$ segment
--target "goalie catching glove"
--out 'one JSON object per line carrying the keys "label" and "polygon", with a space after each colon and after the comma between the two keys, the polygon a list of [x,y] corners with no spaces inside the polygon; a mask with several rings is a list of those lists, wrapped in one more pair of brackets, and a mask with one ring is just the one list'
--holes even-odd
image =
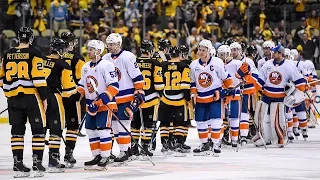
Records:
{"label": "goalie catching glove", "polygon": [[133,114],[137,111],[139,107],[145,100],[144,92],[142,91],[136,91],[134,97],[133,102],[132,100],[129,106],[125,108],[124,112],[127,117],[129,117],[130,120],[132,120],[133,116]]}

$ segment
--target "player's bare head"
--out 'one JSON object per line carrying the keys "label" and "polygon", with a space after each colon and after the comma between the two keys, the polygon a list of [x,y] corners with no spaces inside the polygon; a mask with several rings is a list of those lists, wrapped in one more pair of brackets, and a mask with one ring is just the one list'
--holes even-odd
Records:
{"label": "player's bare head", "polygon": [[29,44],[31,45],[34,39],[33,32],[31,28],[29,27],[21,27],[18,31],[18,37],[19,43]]}
{"label": "player's bare head", "polygon": [[167,39],[161,38],[158,42],[158,47],[159,51],[163,51],[165,54],[168,53],[169,50],[172,45],[170,41]]}
{"label": "player's bare head", "polygon": [[271,54],[271,50],[270,49],[275,47],[275,45],[273,41],[265,41],[262,45],[263,51],[265,56],[270,56]]}
{"label": "player's bare head", "polygon": [[290,55],[291,59],[297,61],[299,57],[299,51],[298,53],[297,49],[291,49],[290,51]]}
{"label": "player's bare head", "polygon": [[218,51],[217,56],[224,61],[229,57],[231,56],[231,51],[229,46],[227,45],[221,45],[218,49]]}
{"label": "player's bare head", "polygon": [[89,40],[87,44],[87,51],[89,59],[93,61],[100,59],[100,56],[103,52],[105,48],[104,43],[102,41],[98,40]]}
{"label": "player's bare head", "polygon": [[78,39],[76,39],[75,35],[73,33],[69,32],[63,32],[61,35],[61,39],[62,39],[67,42],[68,46],[67,50],[69,51],[73,51],[75,46],[78,44]]}
{"label": "player's bare head", "polygon": [[171,59],[175,59],[180,57],[180,52],[178,47],[176,46],[172,46],[172,48],[171,46],[169,50],[169,54],[171,58]]}
{"label": "player's bare head", "polygon": [[55,54],[60,56],[61,59],[67,51],[67,50],[68,45],[67,42],[63,40],[58,38],[54,38],[50,44],[50,46],[51,54]]}
{"label": "player's bare head", "polygon": [[184,45],[180,45],[179,48],[180,57],[182,60],[186,60],[188,57],[189,52],[189,48]]}
{"label": "player's bare head", "polygon": [[149,58],[153,57],[154,51],[155,53],[154,48],[154,46],[152,42],[148,40],[143,40],[141,44],[140,50],[143,55],[147,55]]}
{"label": "player's bare head", "polygon": [[285,52],[285,48],[283,46],[279,45],[277,45],[277,46],[271,49],[271,50],[273,54],[272,53],[273,59],[275,59],[277,61],[279,61],[283,59]]}
{"label": "player's bare head", "polygon": [[236,42],[232,43],[231,42],[230,47],[232,57],[236,59],[237,57],[241,56],[242,51],[242,47],[240,43]]}
{"label": "player's bare head", "polygon": [[198,48],[198,55],[200,58],[201,59],[209,59],[210,57],[210,52],[212,49],[212,44],[210,40],[204,39],[199,43]]}
{"label": "player's bare head", "polygon": [[115,54],[119,52],[120,52],[122,43],[122,38],[120,34],[116,33],[112,33],[107,37],[106,42],[107,48],[109,53]]}

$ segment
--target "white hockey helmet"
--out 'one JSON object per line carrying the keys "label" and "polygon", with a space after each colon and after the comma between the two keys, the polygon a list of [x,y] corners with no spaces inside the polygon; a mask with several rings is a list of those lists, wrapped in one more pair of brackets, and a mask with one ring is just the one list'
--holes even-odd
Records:
{"label": "white hockey helmet", "polygon": [[231,48],[227,45],[221,45],[218,49],[218,54],[224,53],[226,56],[227,57],[231,55]]}
{"label": "white hockey helmet", "polygon": [[216,56],[216,49],[212,46],[211,50],[210,51],[210,55],[212,56]]}
{"label": "white hockey helmet", "polygon": [[122,44],[122,38],[120,34],[116,33],[112,33],[107,37],[106,42],[108,44],[113,44],[111,43],[118,44],[119,44],[120,47]]}
{"label": "white hockey helmet", "polygon": [[290,56],[291,54],[291,52],[289,48],[285,48],[285,52],[284,55],[286,56]]}
{"label": "white hockey helmet", "polygon": [[275,47],[275,43],[273,41],[269,40],[270,41],[266,41],[262,44],[262,48],[270,48],[270,49]]}
{"label": "white hockey helmet", "polygon": [[102,41],[98,40],[89,40],[87,44],[87,48],[93,48],[97,51],[96,52],[99,50],[100,52],[95,55],[101,55],[103,52],[105,48],[104,43]]}
{"label": "white hockey helmet", "polygon": [[234,42],[230,44],[230,50],[233,49],[237,49],[241,51],[242,49],[242,48],[241,44],[237,42]]}
{"label": "white hockey helmet", "polygon": [[295,49],[291,49],[290,52],[291,56],[298,56],[299,54],[297,50]]}
{"label": "white hockey helmet", "polygon": [[202,46],[208,48],[208,51],[211,52],[212,47],[213,49],[212,42],[210,40],[204,39],[199,43],[198,47],[199,46]]}

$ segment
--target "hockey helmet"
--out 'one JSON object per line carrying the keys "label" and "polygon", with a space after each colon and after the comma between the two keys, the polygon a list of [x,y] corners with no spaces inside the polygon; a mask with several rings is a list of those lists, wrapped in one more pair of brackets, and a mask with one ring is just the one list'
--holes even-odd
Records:
{"label": "hockey helmet", "polygon": [[171,58],[175,58],[179,57],[180,53],[179,48],[177,46],[173,46],[169,48],[169,53]]}
{"label": "hockey helmet", "polygon": [[112,33],[107,37],[106,42],[108,44],[113,44],[111,43],[118,44],[119,44],[120,47],[122,44],[122,38],[120,34],[116,33]]}
{"label": "hockey helmet", "polygon": [[158,47],[160,51],[162,51],[167,48],[170,48],[172,44],[171,43],[168,39],[161,38],[158,42]]}
{"label": "hockey helmet", "polygon": [[257,49],[256,46],[252,45],[248,45],[250,46],[247,46],[246,50],[247,49],[246,55],[249,56],[256,57],[258,52],[257,53]]}
{"label": "hockey helmet", "polygon": [[33,32],[31,28],[29,27],[21,27],[18,31],[18,38],[19,42],[25,43],[32,44],[32,43],[34,39]]}
{"label": "hockey helmet", "polygon": [[141,53],[146,53],[153,52],[154,48],[154,46],[152,42],[148,40],[144,40],[141,42],[141,46],[140,49]]}
{"label": "hockey helmet", "polygon": [[[98,40],[89,40],[87,46],[87,48],[94,48],[96,51],[96,55],[101,55],[103,52],[105,48],[104,43],[102,41]],[[98,52],[99,51],[101,52]]]}
{"label": "hockey helmet", "polygon": [[63,56],[64,52],[65,53],[68,46],[67,42],[63,40],[58,38],[54,38],[50,44],[50,47],[51,53],[55,53],[61,56]]}

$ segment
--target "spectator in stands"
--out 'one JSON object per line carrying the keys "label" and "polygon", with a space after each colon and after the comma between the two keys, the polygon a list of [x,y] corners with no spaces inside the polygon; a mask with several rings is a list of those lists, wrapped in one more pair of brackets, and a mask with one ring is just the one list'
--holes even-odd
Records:
{"label": "spectator in stands", "polygon": [[230,22],[232,21],[236,23],[240,23],[240,17],[242,16],[239,16],[240,12],[238,8],[239,7],[234,7],[234,3],[235,2],[231,1],[230,0],[228,8],[225,10],[224,15],[223,24],[224,24],[222,29],[228,29],[229,25],[230,27]]}
{"label": "spectator in stands", "polygon": [[294,0],[294,2],[296,9],[295,7],[296,15],[296,19],[302,19],[300,18],[305,17],[305,12],[306,12],[305,10],[306,0]]}
{"label": "spectator in stands", "polygon": [[238,26],[237,30],[236,39],[237,42],[241,42],[245,44],[248,44],[248,40],[245,34],[244,35],[243,27],[242,26]]}
{"label": "spectator in stands", "polygon": [[139,51],[138,49],[139,47],[136,40],[134,39],[134,35],[133,33],[129,31],[128,36],[124,38],[123,43],[123,49],[131,52],[136,55],[138,55],[138,51]]}
{"label": "spectator in stands", "polygon": [[156,3],[153,2],[153,0],[148,0],[148,3],[144,3],[144,8],[146,12],[145,11],[146,15],[146,27],[150,27],[154,24],[157,24],[158,22],[158,16],[160,15],[158,15]]}
{"label": "spectator in stands", "polygon": [[51,4],[51,13],[53,20],[53,29],[56,34],[57,37],[58,35],[59,28],[60,29],[67,29],[67,26],[66,21],[68,17],[68,11],[66,2],[63,0],[54,0]]}
{"label": "spectator in stands", "polygon": [[314,59],[315,57],[315,62],[318,62],[319,58],[320,50],[320,46],[319,37],[316,37],[314,34],[314,30],[315,30],[314,28],[310,28],[310,34],[311,40],[314,44],[315,48]]}
{"label": "spectator in stands", "polygon": [[154,45],[156,50],[158,50],[158,39],[159,41],[162,37],[162,31],[161,33],[158,29],[158,26],[156,24],[152,24],[152,27],[150,31],[148,31],[149,36]]}
{"label": "spectator in stands", "polygon": [[252,6],[252,0],[241,0],[240,4],[239,5],[240,15],[244,15],[245,12],[247,8]]}
{"label": "spectator in stands", "polygon": [[219,19],[225,18],[224,17],[224,13],[227,8],[229,5],[228,1],[226,0],[216,0],[215,2],[214,0],[214,5],[217,11],[218,11]]}
{"label": "spectator in stands", "polygon": [[84,36],[85,34],[88,38],[89,36],[89,39],[96,39],[97,37],[97,35],[91,21],[90,21],[86,23],[84,31]]}
{"label": "spectator in stands", "polygon": [[263,35],[261,34],[260,27],[258,26],[256,26],[252,36],[252,39],[250,40],[255,41],[259,44],[262,44],[264,40],[263,39]]}
{"label": "spectator in stands", "polygon": [[140,18],[140,14],[138,8],[137,10],[134,4],[134,2],[130,2],[129,7],[130,8],[127,8],[124,14],[125,22],[127,27],[130,28],[132,27],[132,20],[135,19],[136,21]]}
{"label": "spectator in stands", "polygon": [[284,36],[286,35],[284,34],[291,33],[289,28],[290,27],[286,25],[284,20],[281,20],[279,28],[280,33],[283,37]]}
{"label": "spectator in stands", "polygon": [[204,33],[208,34],[211,34],[211,27],[208,25],[207,24],[205,20],[203,20],[201,21],[201,25],[197,30],[197,34],[201,34],[199,33],[206,34]]}
{"label": "spectator in stands", "polygon": [[110,25],[110,21],[108,17],[105,17],[103,22],[99,25],[98,32],[98,37],[100,37],[104,35],[108,36],[111,32]]}
{"label": "spectator in stands", "polygon": [[48,26],[47,19],[47,10],[45,5],[44,5],[42,0],[37,0],[36,5],[33,10],[34,19],[35,19],[33,26],[33,29],[35,29],[39,31],[40,32],[42,32],[47,29],[47,24]]}
{"label": "spectator in stands", "polygon": [[197,15],[196,17],[197,11],[196,7],[192,1],[188,1],[187,3],[183,4],[182,8],[181,8],[183,15],[184,22],[185,22],[187,26],[189,31],[191,31],[192,28],[195,27],[196,23]]}
{"label": "spectator in stands", "polygon": [[194,28],[192,28],[190,36],[187,37],[187,45],[189,48],[190,52],[192,52],[197,46],[202,39],[200,35],[197,32],[197,30],[195,26]]}
{"label": "spectator in stands", "polygon": [[124,18],[124,13],[126,9],[125,7],[125,3],[124,0],[118,0],[120,1],[116,1],[116,4],[115,2],[113,8],[115,15],[114,20],[117,21],[121,19],[122,21]]}
{"label": "spectator in stands", "polygon": [[177,29],[174,28],[174,24],[173,22],[169,22],[168,25],[168,29],[164,29],[164,33],[163,37],[167,38],[170,42],[171,42],[172,46],[176,46],[177,45],[177,41],[178,33]]}
{"label": "spectator in stands", "polygon": [[72,32],[74,29],[78,29],[80,28],[80,24],[82,23],[80,20],[80,9],[78,0],[74,0],[71,2],[71,6],[67,9],[69,10],[69,15],[70,19],[69,20],[69,25]]}
{"label": "spectator in stands", "polygon": [[125,26],[124,23],[123,19],[119,19],[121,20],[118,20],[117,27],[116,27],[113,29],[115,33],[119,33],[122,37],[127,37],[128,35],[128,31],[129,31],[128,27]]}
{"label": "spectator in stands", "polygon": [[303,38],[303,34],[306,33],[307,33],[310,38],[309,30],[311,27],[312,26],[308,26],[307,23],[306,19],[304,17],[302,18],[301,19],[301,26],[297,28],[295,33],[294,40],[297,44],[300,43],[300,42]]}
{"label": "spectator in stands", "polygon": [[294,43],[292,35],[290,33],[286,35],[286,38],[283,43],[286,48],[292,49],[296,48],[296,44]]}
{"label": "spectator in stands", "polygon": [[218,42],[217,36],[213,34],[210,39],[212,43],[212,46],[217,50],[222,43],[220,42]]}
{"label": "spectator in stands", "polygon": [[317,13],[317,11],[313,10],[310,16],[308,17],[307,22],[308,25],[316,29],[319,29],[320,27],[320,18]]}
{"label": "spectator in stands", "polygon": [[282,44],[283,38],[283,37],[280,33],[279,29],[276,27],[275,27],[273,32],[272,41],[275,42],[276,45]]}
{"label": "spectator in stands", "polygon": [[228,29],[226,34],[225,32],[225,38],[231,37],[235,37],[237,33],[237,27],[236,23],[232,21],[229,28]]}
{"label": "spectator in stands", "polygon": [[102,2],[104,1],[96,0],[94,0],[92,4],[91,5],[90,19],[93,24],[98,24],[100,19],[105,17],[104,12],[105,14],[105,9],[110,8],[108,7],[103,7],[106,5]]}
{"label": "spectator in stands", "polygon": [[305,59],[310,60],[312,60],[313,57],[315,52],[316,47],[315,47],[314,43],[310,40],[309,39],[308,35],[307,33],[303,33],[303,38],[300,44],[303,50],[304,55]]}
{"label": "spectator in stands", "polygon": [[268,22],[266,22],[264,26],[264,28],[261,33],[263,37],[263,38],[265,41],[270,40],[272,39],[273,33],[271,28],[270,27]]}
{"label": "spectator in stands", "polygon": [[[166,18],[164,22],[172,21],[176,15],[176,9],[177,7],[182,5],[181,2],[181,0],[161,0],[163,5],[164,5],[165,9],[165,14]],[[168,24],[163,24],[167,27],[169,27],[165,25],[170,25]]]}
{"label": "spectator in stands", "polygon": [[134,37],[134,38],[136,41],[139,47],[140,47],[141,41],[141,31],[138,25],[138,21],[136,19],[132,19],[132,26],[133,27],[129,28],[129,32],[130,31],[133,33]]}

